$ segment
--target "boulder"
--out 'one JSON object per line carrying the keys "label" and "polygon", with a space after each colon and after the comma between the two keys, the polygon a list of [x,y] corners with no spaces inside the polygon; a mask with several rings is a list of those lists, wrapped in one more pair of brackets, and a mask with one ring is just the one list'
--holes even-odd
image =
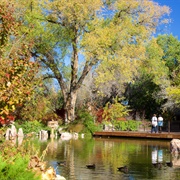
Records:
{"label": "boulder", "polygon": [[172,166],[175,167],[179,168],[180,166],[180,157],[178,156],[173,156],[172,159]]}
{"label": "boulder", "polygon": [[46,170],[46,171],[42,173],[42,180],[54,180],[56,177],[56,173],[54,168],[50,167]]}
{"label": "boulder", "polygon": [[172,139],[170,143],[170,152],[173,154],[179,154],[180,152],[180,140],[178,139]]}
{"label": "boulder", "polygon": [[5,133],[6,140],[14,140],[15,139],[17,135],[17,131],[15,126],[13,125],[12,124],[10,129],[9,127],[6,131],[6,135]]}
{"label": "boulder", "polygon": [[70,140],[72,138],[72,134],[68,132],[65,132],[61,133],[61,139],[64,140]]}
{"label": "boulder", "polygon": [[16,128],[12,123],[11,128],[11,135],[12,137],[16,137],[17,135],[17,129]]}
{"label": "boulder", "polygon": [[24,137],[23,129],[21,128],[19,128],[18,133],[18,137]]}
{"label": "boulder", "polygon": [[42,130],[39,132],[39,136],[40,140],[44,141],[48,139],[48,131],[44,130]]}
{"label": "boulder", "polygon": [[55,180],[66,180],[63,176],[57,175],[56,174]]}

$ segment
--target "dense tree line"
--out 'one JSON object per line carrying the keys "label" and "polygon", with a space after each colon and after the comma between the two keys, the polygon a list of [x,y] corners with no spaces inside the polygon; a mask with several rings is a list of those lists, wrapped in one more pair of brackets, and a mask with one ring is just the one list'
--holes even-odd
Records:
{"label": "dense tree line", "polygon": [[142,1],[111,0],[60,0],[47,1],[33,0],[2,0],[0,3],[0,62],[1,66],[0,79],[0,114],[1,122],[10,119],[39,120],[56,119],[58,115],[63,114],[63,123],[68,123],[74,121],[76,117],[76,109],[93,106],[96,110],[103,107],[117,97],[129,104],[128,108],[135,114],[139,113],[142,119],[150,117],[153,112],[168,112],[179,107],[180,97],[180,92],[179,88],[180,82],[179,67],[180,57],[180,43],[178,39],[171,35],[161,35],[154,37],[157,27],[163,23],[169,24],[168,14],[171,12],[167,6],[161,6],[153,1],[146,0]]}

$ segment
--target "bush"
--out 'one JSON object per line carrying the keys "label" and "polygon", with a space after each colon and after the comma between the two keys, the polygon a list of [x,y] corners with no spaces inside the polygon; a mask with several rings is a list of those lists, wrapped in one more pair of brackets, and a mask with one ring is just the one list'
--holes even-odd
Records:
{"label": "bush", "polygon": [[139,126],[141,123],[140,121],[133,120],[130,120],[126,121],[118,121],[114,122],[114,126],[116,130],[120,130],[125,131],[129,130],[130,131],[137,131]]}
{"label": "bush", "polygon": [[31,153],[34,154],[35,152],[35,150],[33,150],[32,146],[28,146],[28,148],[24,148],[24,146],[19,147],[17,146],[13,146],[11,142],[9,141],[5,141],[5,142],[0,144],[0,179],[3,180],[40,180],[41,178],[35,174],[35,172],[28,170],[29,158],[30,160]]}
{"label": "bush", "polygon": [[34,172],[30,171],[27,169],[28,165],[29,159],[27,156],[22,158],[20,154],[16,154],[13,158],[12,162],[10,163],[9,163],[6,161],[4,161],[2,156],[0,154],[0,179],[3,180],[29,180],[27,179],[34,180],[38,180],[42,179],[38,176],[36,176]]}
{"label": "bush", "polygon": [[92,134],[96,131],[102,130],[102,126],[98,125],[94,123],[94,118],[88,111],[84,110],[80,110],[79,112],[78,110],[78,123],[80,122],[84,125],[84,129],[80,132],[83,133],[90,133]]}
{"label": "bush", "polygon": [[16,120],[15,125],[17,129],[22,128],[25,135],[26,134],[33,132],[38,133],[39,131],[43,129],[44,130],[50,130],[50,128],[45,125],[44,124],[40,122],[35,120],[36,121],[17,121]]}

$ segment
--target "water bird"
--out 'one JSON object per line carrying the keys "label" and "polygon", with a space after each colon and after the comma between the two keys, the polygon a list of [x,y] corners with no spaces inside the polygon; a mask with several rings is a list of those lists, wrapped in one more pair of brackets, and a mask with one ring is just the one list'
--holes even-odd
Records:
{"label": "water bird", "polygon": [[56,163],[61,166],[65,166],[66,165],[66,161],[60,161]]}
{"label": "water bird", "polygon": [[162,167],[162,163],[158,163],[160,162],[156,163],[153,163],[153,166],[156,168],[161,169]]}
{"label": "water bird", "polygon": [[120,171],[124,173],[128,173],[128,167],[126,166],[122,166],[124,167],[119,167],[117,168],[119,172]]}
{"label": "water bird", "polygon": [[173,167],[173,163],[171,162],[166,162],[166,165],[169,167]]}
{"label": "water bird", "polygon": [[95,164],[87,164],[86,167],[90,169],[95,169]]}

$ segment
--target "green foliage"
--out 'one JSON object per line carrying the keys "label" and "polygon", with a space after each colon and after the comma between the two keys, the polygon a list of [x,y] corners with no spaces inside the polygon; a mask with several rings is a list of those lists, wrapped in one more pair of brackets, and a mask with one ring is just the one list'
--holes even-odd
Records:
{"label": "green foliage", "polygon": [[114,123],[114,127],[116,130],[127,131],[127,130],[132,131],[137,131],[139,127],[139,126],[141,123],[141,121],[131,120],[127,120],[129,121],[117,121]]}
{"label": "green foliage", "polygon": [[142,63],[139,70],[139,76],[146,75],[147,75],[152,78],[151,79],[153,83],[159,85],[163,83],[165,86],[167,83],[168,73],[168,69],[166,65],[165,66],[165,62],[162,58],[164,55],[164,53],[160,45],[158,44],[157,39],[153,38],[146,46],[146,54],[145,59],[140,63]]}
{"label": "green foliage", "polygon": [[78,122],[82,122],[85,128],[82,130],[82,133],[90,133],[92,134],[96,131],[102,130],[102,127],[100,125],[96,125],[94,121],[94,118],[88,111],[84,110],[80,110],[79,112],[78,110]]}
{"label": "green foliage", "polygon": [[[172,35],[160,35],[162,36],[158,36],[157,41],[159,45],[162,49],[164,53],[162,59],[167,67],[169,71],[169,76],[170,84],[166,89],[168,95],[170,99],[170,101],[173,100],[174,105],[178,106],[179,108],[180,100],[180,42],[177,37],[175,37]],[[172,103],[171,101],[170,105],[172,108]]]}
{"label": "green foliage", "polygon": [[[97,84],[99,84],[116,79],[122,87],[124,83],[131,80],[137,71],[138,64],[144,56],[144,43],[156,29],[159,24],[165,22],[164,15],[169,13],[169,8],[165,6],[160,6],[152,1],[135,1],[115,0],[110,0],[106,1],[100,0],[71,0],[51,1],[47,0],[41,1],[18,0],[21,7],[26,13],[23,20],[32,27],[28,32],[28,37],[35,40],[36,43],[34,52],[35,58],[41,61],[47,77],[56,79],[62,91],[64,105],[66,112],[67,123],[75,120],[74,114],[76,101],[77,90],[81,88],[84,80],[88,73],[98,67],[97,76]],[[70,69],[64,68],[64,62],[68,62]]]}
{"label": "green foliage", "polygon": [[19,129],[17,128],[22,128],[25,135],[26,134],[33,132],[37,133],[41,130],[43,129],[44,130],[49,130],[49,127],[48,127],[42,123],[38,121],[34,120],[35,121],[22,121],[24,122],[20,121],[16,121],[15,124],[16,128]]}
{"label": "green foliage", "polygon": [[39,180],[42,179],[38,176],[34,174],[36,173],[31,171],[28,169],[28,164],[31,156],[38,153],[38,149],[31,145],[33,144],[27,139],[20,145],[22,146],[17,146],[10,141],[6,141],[2,143],[0,143],[0,179],[3,180],[25,180],[29,179],[34,180]]}
{"label": "green foliage", "polygon": [[118,99],[118,97],[114,98],[112,105],[109,101],[106,105],[104,109],[103,116],[103,117],[105,121],[109,121],[113,122],[117,120],[119,118],[126,117],[124,116],[128,115],[129,109],[128,111],[128,107],[123,105],[120,103],[118,102],[123,99]]}
{"label": "green foliage", "polygon": [[177,37],[175,37],[172,35],[161,35],[157,37],[157,42],[162,49],[164,53],[164,56],[162,57],[163,61],[165,61],[167,67],[168,67],[170,74],[171,78],[176,78],[176,77],[178,74],[180,67],[179,68],[180,60],[180,42]]}
{"label": "green foliage", "polygon": [[[10,74],[11,68],[3,76],[2,88],[4,86],[6,91],[2,90],[3,94],[2,99],[2,114],[10,114],[9,110],[16,112],[17,106],[21,109],[26,101],[38,97],[32,96],[35,87],[32,79],[36,72],[30,72],[34,69],[28,60],[25,65],[23,60],[22,64],[20,58],[27,55],[27,60],[31,59],[31,54],[34,58],[34,60],[41,61],[40,65],[46,69],[42,74],[46,74],[46,78],[56,78],[62,92],[63,100],[63,105],[66,111],[66,122],[74,121],[74,115],[77,91],[80,89],[87,74],[98,67],[96,78],[98,84],[103,84],[115,80],[120,87],[134,78],[134,74],[136,74],[140,63],[144,58],[146,52],[143,44],[149,40],[151,34],[155,32],[157,25],[163,23],[168,23],[164,15],[169,14],[169,8],[165,6],[161,6],[151,0],[143,1],[109,0],[106,1],[100,0],[73,0],[69,1],[65,0],[57,1],[59,0],[52,1],[46,0],[42,1],[38,0],[11,0],[12,3],[13,13],[9,13],[8,0],[2,0],[2,7],[3,17],[8,23],[4,30],[3,25],[4,19],[0,22],[2,37],[7,37],[11,31],[13,35],[8,38],[18,40],[12,43],[10,41],[9,51],[5,51],[4,56],[11,55],[10,59],[17,60],[15,68],[19,71],[12,69],[14,74]],[[28,104],[32,111],[29,113],[28,108],[24,110],[25,116],[30,119],[35,115],[38,120],[46,109],[40,102],[38,107],[42,107],[44,111],[36,112],[34,104]],[[27,51],[23,52],[19,44],[20,40],[24,43],[28,45]],[[23,41],[33,42],[31,46]],[[8,77],[15,78],[9,82]],[[66,67],[64,62],[68,63],[70,66]],[[19,50],[15,51],[14,47],[19,48]],[[10,32],[6,33],[9,28]],[[23,72],[25,67],[26,73]],[[9,103],[4,104],[7,100]],[[36,113],[32,113],[33,109]],[[13,95],[9,92],[13,92]]]}
{"label": "green foliage", "polygon": [[142,123],[139,121],[133,120],[129,120],[128,123],[128,129],[131,131],[137,131],[139,127],[139,125]]}
{"label": "green foliage", "polygon": [[24,157],[22,158],[20,154],[18,154],[13,157],[14,159],[11,163],[4,161],[2,155],[0,155],[0,179],[3,180],[11,180],[9,179],[18,180],[25,180],[29,179],[34,180],[40,180],[41,178],[31,171],[27,169],[28,165],[29,159],[28,157]]}
{"label": "green foliage", "polygon": [[179,106],[180,106],[180,85],[176,87],[171,87],[167,88],[168,95],[175,101],[173,102]]}
{"label": "green foliage", "polygon": [[144,114],[147,116],[141,118],[145,119],[146,117],[149,118],[153,112],[157,112],[160,107],[163,103],[164,102],[162,98],[163,97],[158,97],[157,94],[161,91],[160,86],[154,83],[152,78],[150,75],[146,74],[142,74],[134,83],[130,84],[129,88],[130,90],[129,95],[128,93],[129,103],[130,107],[135,111],[142,113],[145,112]]}

